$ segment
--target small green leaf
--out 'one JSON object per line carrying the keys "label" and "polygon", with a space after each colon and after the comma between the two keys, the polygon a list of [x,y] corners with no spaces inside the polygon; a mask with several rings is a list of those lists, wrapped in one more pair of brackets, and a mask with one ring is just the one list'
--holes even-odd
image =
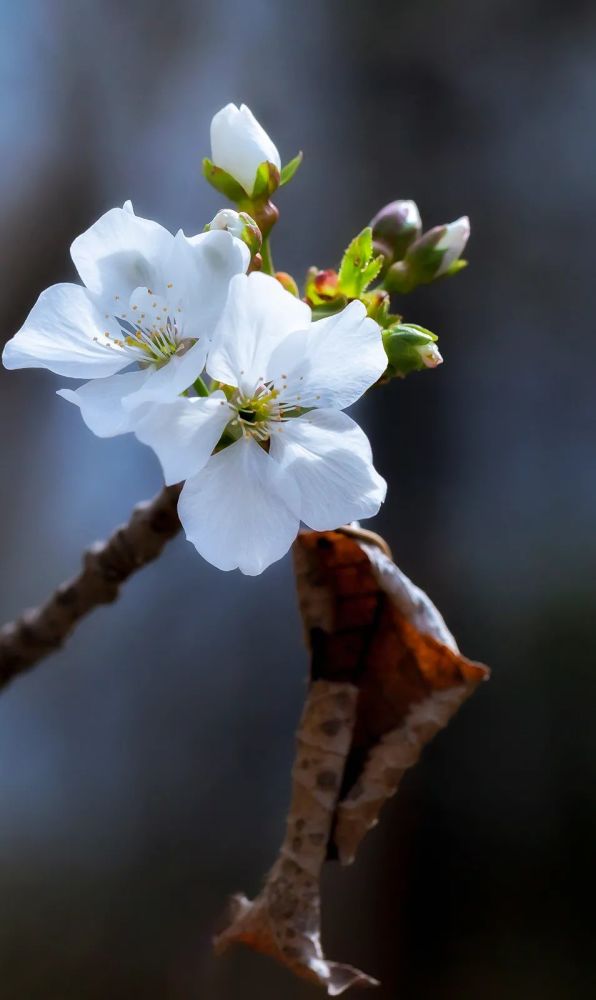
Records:
{"label": "small green leaf", "polygon": [[282,168],[280,178],[280,186],[287,184],[293,177],[301,164],[303,157],[302,151],[301,151]]}
{"label": "small green leaf", "polygon": [[372,228],[366,227],[360,234],[353,239],[343,256],[339,272],[339,287],[342,293],[351,298],[359,298],[370,284],[378,275],[383,265],[383,256],[373,257]]}
{"label": "small green leaf", "polygon": [[234,178],[221,168],[216,166],[210,159],[205,158],[202,164],[203,174],[206,179],[218,192],[222,194],[234,203],[238,203],[246,199],[247,195],[244,189]]}

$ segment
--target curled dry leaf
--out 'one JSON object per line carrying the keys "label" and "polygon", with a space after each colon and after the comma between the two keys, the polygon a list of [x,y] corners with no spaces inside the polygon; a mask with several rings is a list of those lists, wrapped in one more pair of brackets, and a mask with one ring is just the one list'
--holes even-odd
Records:
{"label": "curled dry leaf", "polygon": [[326,986],[329,996],[336,996],[353,984],[376,985],[375,981],[349,966],[326,961],[321,948],[319,879],[327,848],[335,806],[355,722],[358,689],[354,685],[318,680],[312,684],[298,731],[297,752],[293,770],[293,789],[285,837],[277,861],[267,877],[264,889],[253,903],[240,895],[232,900],[232,923],[216,940],[216,950],[222,950],[233,942],[242,942],[281,961],[296,973]]}
{"label": "curled dry leaf", "polygon": [[324,986],[329,996],[337,996],[353,985],[376,985],[376,981],[351,967],[326,961],[321,948],[319,878],[324,859],[337,856],[344,863],[351,862],[366,831],[376,824],[382,805],[394,794],[406,770],[417,761],[424,746],[447,722],[480,681],[488,677],[488,669],[461,656],[444,620],[430,599],[396,567],[383,540],[354,526],[330,533],[305,532],[298,537],[294,550],[299,599],[311,658],[311,684],[300,725],[286,835],[278,858],[257,900],[235,897],[231,923],[215,942],[220,949],[240,941],[285,963],[291,970]]}

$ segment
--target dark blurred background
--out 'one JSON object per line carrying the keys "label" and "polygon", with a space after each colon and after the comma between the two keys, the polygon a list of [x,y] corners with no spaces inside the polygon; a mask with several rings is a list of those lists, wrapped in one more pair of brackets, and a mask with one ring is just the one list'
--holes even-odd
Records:
{"label": "dark blurred background", "polygon": [[[391,491],[374,527],[386,534],[402,566],[439,604],[466,653],[493,666],[493,677],[426,752],[349,871],[330,867],[324,879],[324,940],[329,957],[351,961],[383,980],[379,1000],[545,1000],[596,997],[593,855],[596,829],[595,621],[596,423],[595,413],[596,7],[586,0],[389,0],[375,3],[184,0],[122,2],[4,1],[1,5],[1,334],[10,338],[44,286],[74,277],[68,251],[71,240],[108,208],[132,197],[136,209],[175,230],[198,231],[219,207],[218,197],[199,177],[212,114],[228,101],[247,102],[279,145],[284,162],[303,147],[305,165],[277,200],[283,217],[273,240],[277,264],[299,275],[312,263],[327,267],[382,204],[397,197],[416,198],[427,226],[471,215],[470,269],[403,302],[407,318],[436,330],[446,362],[441,369],[390,385],[357,409]],[[306,667],[289,558],[255,579],[217,572],[181,538],[129,585],[118,605],[97,611],[63,650],[0,697],[0,995],[3,1000],[305,1000],[318,994],[259,956],[240,951],[216,962],[209,943],[231,891],[255,893],[282,837],[296,724],[304,696]],[[75,571],[83,547],[108,533],[161,484],[156,459],[130,437],[99,441],[54,391],[65,382],[45,372],[0,373],[2,619],[10,619]]]}

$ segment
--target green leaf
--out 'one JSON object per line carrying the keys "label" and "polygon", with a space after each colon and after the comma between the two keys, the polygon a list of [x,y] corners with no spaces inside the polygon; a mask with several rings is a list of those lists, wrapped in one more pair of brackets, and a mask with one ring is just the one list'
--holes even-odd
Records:
{"label": "green leaf", "polygon": [[372,231],[371,227],[366,227],[359,235],[354,238],[345,252],[341,264],[339,272],[339,287],[342,293],[351,298],[359,298],[370,284],[378,275],[383,265],[383,256],[373,257],[373,250]]}
{"label": "green leaf", "polygon": [[234,178],[221,168],[216,166],[210,159],[204,158],[202,164],[203,174],[207,181],[220,193],[236,204],[246,199],[247,195],[243,187]]}
{"label": "green leaf", "polygon": [[301,151],[282,168],[280,178],[280,186],[287,184],[293,177],[301,164],[303,157],[302,151]]}

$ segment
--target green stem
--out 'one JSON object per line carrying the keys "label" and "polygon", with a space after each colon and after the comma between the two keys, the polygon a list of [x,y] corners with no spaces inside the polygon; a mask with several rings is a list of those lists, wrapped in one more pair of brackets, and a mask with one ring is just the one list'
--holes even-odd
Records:
{"label": "green stem", "polygon": [[267,274],[272,275],[274,274],[274,268],[269,239],[269,237],[264,237],[261,250],[262,262],[262,271]]}
{"label": "green stem", "polygon": [[193,384],[195,390],[198,396],[205,397],[209,396],[209,389],[200,375]]}

